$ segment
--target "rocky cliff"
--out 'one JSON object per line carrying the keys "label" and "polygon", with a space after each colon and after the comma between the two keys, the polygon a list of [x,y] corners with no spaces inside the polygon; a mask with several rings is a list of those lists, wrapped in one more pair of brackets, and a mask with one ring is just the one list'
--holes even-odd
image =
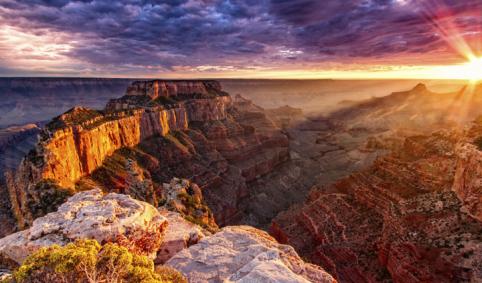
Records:
{"label": "rocky cliff", "polygon": [[109,101],[105,109],[100,111],[80,107],[76,107],[53,119],[40,133],[40,141],[21,164],[15,175],[8,178],[9,189],[12,206],[20,227],[27,225],[34,219],[52,210],[41,208],[46,203],[59,203],[72,192],[100,186],[106,190],[129,193],[141,199],[155,203],[163,197],[162,183],[170,181],[175,172],[177,176],[192,179],[206,189],[206,200],[215,212],[216,218],[221,224],[234,219],[239,212],[238,203],[247,194],[246,183],[268,173],[275,167],[289,158],[287,137],[261,112],[255,115],[250,114],[221,89],[220,84],[214,81],[141,81],[132,83],[123,97]]}
{"label": "rocky cliff", "polygon": [[480,157],[482,153],[475,143],[482,134],[480,119],[464,131],[442,131],[427,135],[410,136],[390,154],[379,159],[369,168],[339,181],[330,186],[321,186],[313,188],[307,201],[302,205],[296,206],[276,217],[272,223],[271,232],[280,242],[292,244],[300,253],[323,267],[341,282],[381,282],[391,280],[398,282],[476,282],[482,279],[480,268],[482,263],[480,237],[482,230],[480,219]]}
{"label": "rocky cliff", "polygon": [[25,258],[41,248],[56,245],[62,246],[80,239],[95,239],[101,244],[113,242],[125,247],[134,253],[155,256],[157,268],[163,269],[163,265],[176,267],[192,282],[256,282],[292,282],[337,283],[334,279],[320,267],[304,262],[291,247],[279,244],[265,232],[252,227],[242,226],[227,227],[213,235],[197,225],[187,221],[175,212],[163,210],[159,211],[149,204],[132,198],[126,195],[112,193],[104,194],[98,189],[79,193],[71,197],[56,211],[36,219],[30,228],[0,239],[0,268],[6,268],[11,270],[24,262]]}

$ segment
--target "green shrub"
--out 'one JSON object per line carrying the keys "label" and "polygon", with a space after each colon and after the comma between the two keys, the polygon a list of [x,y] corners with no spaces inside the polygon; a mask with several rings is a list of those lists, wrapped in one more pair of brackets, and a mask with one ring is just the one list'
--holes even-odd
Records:
{"label": "green shrub", "polygon": [[14,277],[17,282],[74,282],[78,283],[111,282],[144,283],[187,282],[180,273],[173,269],[163,268],[155,271],[153,261],[146,257],[131,253],[124,247],[111,243],[106,244],[102,247],[96,240],[78,240],[63,247],[56,245],[46,248],[41,249],[29,256],[19,268],[14,273]]}

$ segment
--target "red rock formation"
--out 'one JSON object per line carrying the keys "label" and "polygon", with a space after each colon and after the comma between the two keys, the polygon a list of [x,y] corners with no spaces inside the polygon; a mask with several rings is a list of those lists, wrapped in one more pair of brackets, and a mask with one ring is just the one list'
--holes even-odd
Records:
{"label": "red rock formation", "polygon": [[464,205],[468,213],[480,221],[482,221],[482,154],[481,150],[482,140],[482,128],[481,123],[476,123],[468,133],[469,134],[468,138],[457,146],[455,152],[457,159],[457,168],[455,174],[455,179],[452,188]]}
{"label": "red rock formation", "polygon": [[[287,138],[260,112],[254,115],[248,114],[246,109],[239,107],[237,100],[229,110],[227,118],[221,120],[190,123],[189,129],[185,131],[172,133],[164,137],[153,137],[145,140],[132,150],[118,151],[110,158],[95,172],[88,178],[95,183],[110,190],[136,195],[148,195],[148,193],[134,192],[126,185],[125,178],[128,174],[125,170],[126,159],[134,159],[153,180],[154,191],[162,191],[162,183],[169,183],[173,175],[188,179],[198,184],[202,188],[204,197],[208,205],[212,210],[218,224],[223,225],[236,222],[245,216],[243,210],[240,206],[240,202],[249,196],[248,188],[253,180],[271,172],[279,165],[289,159]],[[83,180],[87,185],[91,182]]]}
{"label": "red rock formation", "polygon": [[[261,112],[251,112],[232,100],[220,87],[219,83],[208,81],[153,81],[133,83],[123,98],[110,100],[104,112],[81,108],[75,108],[56,118],[48,124],[36,149],[23,162],[14,178],[10,178],[10,193],[13,209],[21,227],[40,215],[32,212],[32,206],[36,208],[45,196],[45,190],[39,191],[38,183],[42,180],[50,180],[60,187],[72,190],[92,188],[100,186],[106,190],[130,194],[138,198],[156,204],[161,197],[162,183],[170,181],[173,176],[191,179],[202,187],[208,204],[215,213],[217,221],[222,225],[240,217],[239,201],[248,195],[247,182],[271,172],[275,167],[289,159],[287,137]],[[48,197],[61,200],[54,189],[49,191]]]}
{"label": "red rock formation", "polygon": [[279,241],[293,245],[299,253],[323,267],[341,282],[380,282],[391,280],[398,282],[475,282],[482,280],[480,235],[482,231],[482,224],[478,218],[480,211],[480,150],[470,143],[482,134],[480,130],[482,123],[477,122],[465,132],[440,132],[427,136],[409,137],[398,150],[387,156],[379,159],[367,170],[353,174],[329,187],[314,187],[306,203],[295,207],[275,218],[270,231]]}

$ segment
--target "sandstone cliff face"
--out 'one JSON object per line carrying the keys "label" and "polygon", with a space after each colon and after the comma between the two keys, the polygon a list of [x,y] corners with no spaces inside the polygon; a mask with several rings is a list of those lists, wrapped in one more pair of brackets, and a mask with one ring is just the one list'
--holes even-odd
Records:
{"label": "sandstone cliff face", "polygon": [[10,200],[5,178],[5,172],[16,170],[20,164],[23,158],[37,142],[37,135],[40,131],[40,128],[34,124],[26,124],[28,125],[10,127],[0,130],[0,228],[0,238],[11,233],[15,230],[15,222],[12,213]]}
{"label": "sandstone cliff face", "polygon": [[168,183],[173,176],[191,179],[203,188],[206,201],[213,211],[220,225],[241,219],[243,212],[239,202],[248,195],[247,184],[271,172],[276,167],[289,159],[287,137],[259,110],[251,111],[222,91],[218,83],[209,81],[154,81],[134,83],[122,98],[110,100],[104,112],[83,108],[75,108],[56,118],[42,131],[40,142],[24,161],[15,175],[9,178],[9,189],[12,206],[20,228],[26,226],[48,209],[42,209],[32,212],[32,207],[37,207],[47,196],[51,203],[61,203],[65,196],[56,194],[58,189],[40,190],[39,182],[47,180],[61,189],[67,195],[78,189],[86,189],[100,187],[104,190],[130,194],[140,199],[156,204],[162,197],[162,183]]}
{"label": "sandstone cliff face", "polygon": [[[58,181],[59,185],[65,187],[71,187],[80,177],[91,173],[100,166],[106,157],[112,155],[114,151],[123,147],[132,147],[140,143],[144,139],[154,135],[164,135],[174,130],[184,130],[188,127],[186,112],[180,108],[153,112],[147,112],[143,110],[135,111],[130,115],[116,115],[106,120],[98,125],[89,126],[75,125],[56,131],[46,140],[41,142],[38,148],[42,150],[43,164],[41,171],[42,179],[52,179]],[[79,111],[77,108],[72,111]]]}
{"label": "sandstone cliff face", "polygon": [[143,171],[143,176],[150,176],[153,186],[153,191],[157,191],[158,201],[165,201],[163,183],[170,183],[173,175],[187,179],[199,185],[203,193],[203,198],[214,215],[217,224],[222,225],[236,223],[245,217],[245,207],[242,203],[250,194],[248,187],[256,180],[272,172],[289,159],[288,138],[260,111],[252,113],[243,107],[235,100],[228,110],[226,119],[191,122],[187,130],[174,132],[162,137],[152,137],[142,141],[137,147],[117,151],[99,168],[88,177],[82,179],[80,183],[90,186],[101,186],[108,190],[135,195],[139,198],[143,193],[133,193],[125,181],[129,174],[126,169],[127,159],[133,160]]}
{"label": "sandstone cliff face", "polygon": [[[16,174],[9,182],[11,200],[14,211],[21,227],[33,220],[26,203],[28,200],[27,195],[36,193],[34,187],[42,180],[54,180],[60,187],[69,188],[74,188],[74,184],[83,176],[90,174],[102,164],[106,157],[111,155],[117,150],[124,147],[131,147],[140,143],[144,139],[154,135],[165,135],[173,130],[184,130],[188,127],[186,112],[181,108],[176,108],[152,112],[144,110],[134,110],[129,113],[118,113],[97,116],[89,120],[83,121],[79,124],[67,123],[62,128],[55,128],[51,125],[43,130],[41,141],[37,145],[34,152],[30,153],[20,166]],[[92,112],[91,110],[80,108],[75,108],[53,121],[60,123]]]}
{"label": "sandstone cliff face", "polygon": [[476,214],[480,203],[480,167],[480,151],[471,143],[480,133],[480,121],[464,132],[441,131],[427,136],[420,135],[408,138],[390,155],[380,158],[368,169],[345,178],[330,186],[314,187],[305,204],[296,206],[275,218],[270,231],[279,241],[293,245],[300,253],[323,267],[341,282],[380,282],[391,280],[398,282],[478,282],[481,278],[480,267],[482,263],[480,240],[482,225]]}

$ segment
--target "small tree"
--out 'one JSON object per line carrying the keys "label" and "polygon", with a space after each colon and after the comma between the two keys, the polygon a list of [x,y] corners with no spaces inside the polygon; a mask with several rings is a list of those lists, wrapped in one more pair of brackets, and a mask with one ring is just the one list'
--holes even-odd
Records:
{"label": "small tree", "polygon": [[135,283],[187,282],[185,278],[177,271],[167,267],[159,269],[160,273],[155,271],[153,261],[144,256],[138,255],[131,253],[124,247],[111,243],[101,246],[96,240],[78,240],[63,247],[56,245],[46,248],[42,248],[27,258],[22,265],[14,273],[14,277],[17,282],[36,282],[69,283],[73,282],[82,283],[116,283],[120,282]]}

